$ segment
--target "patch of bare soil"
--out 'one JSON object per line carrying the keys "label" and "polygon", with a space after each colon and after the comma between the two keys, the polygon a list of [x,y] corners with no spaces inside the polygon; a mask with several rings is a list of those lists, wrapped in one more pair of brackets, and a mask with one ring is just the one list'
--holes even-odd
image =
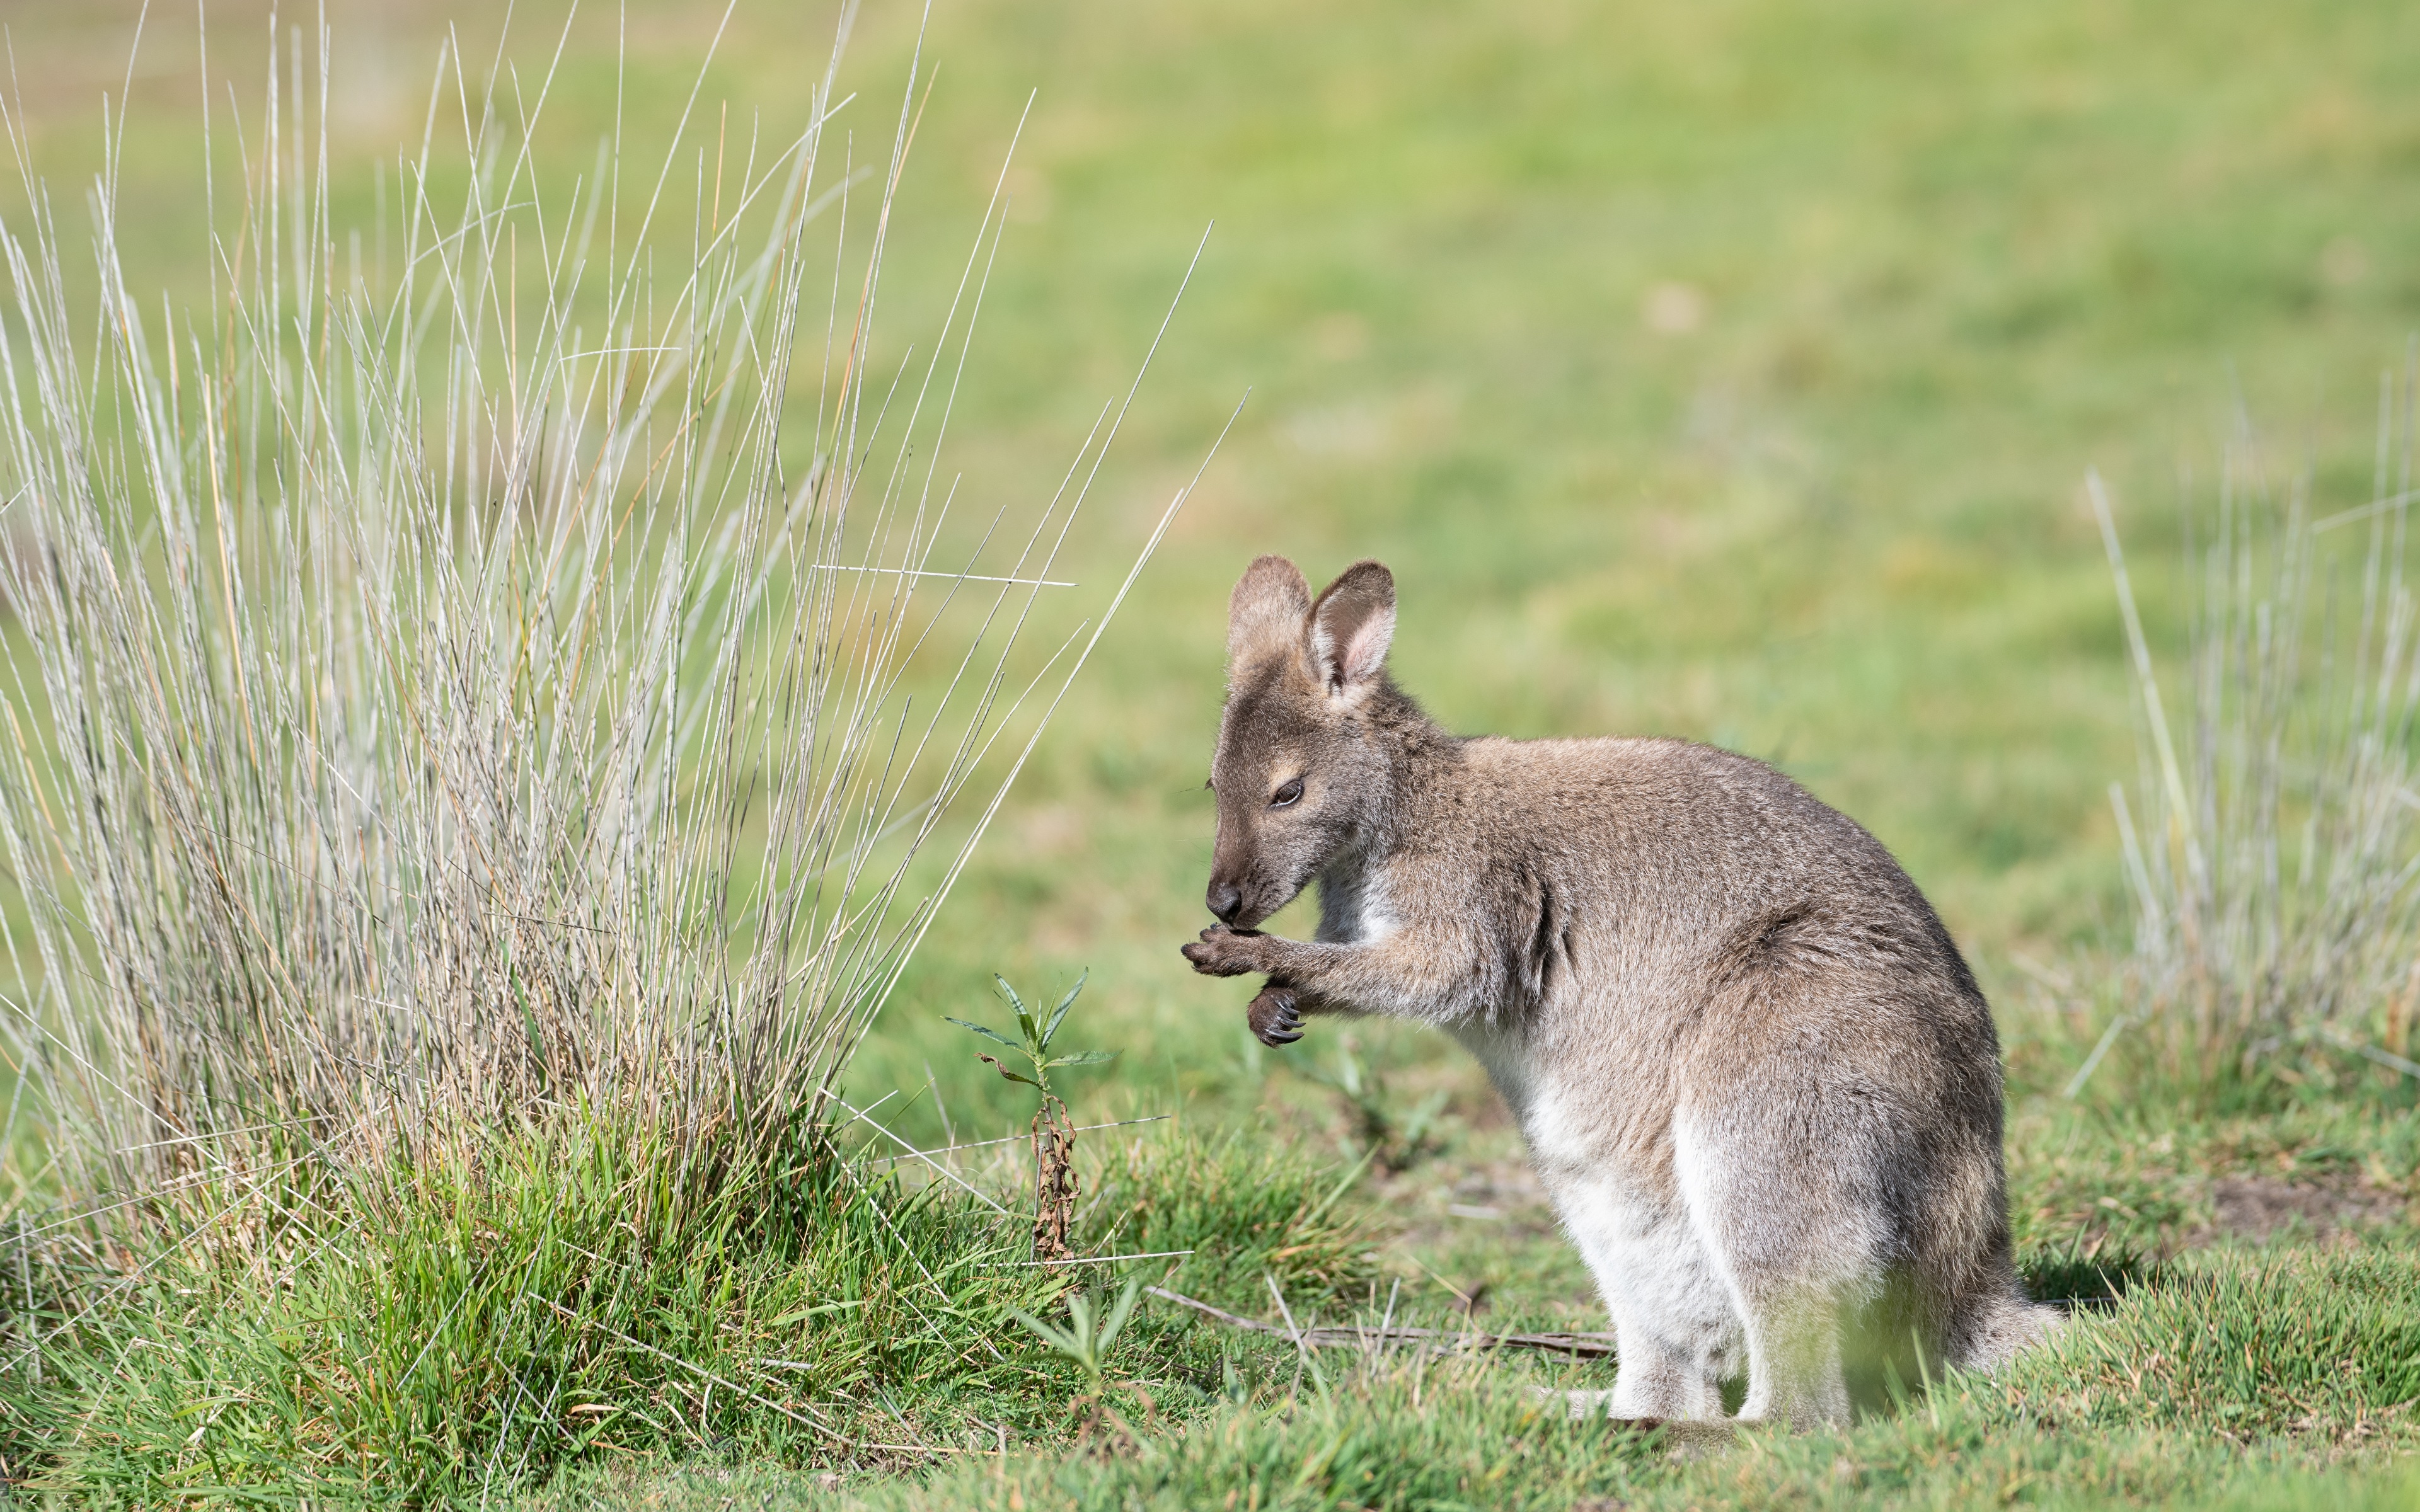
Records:
{"label": "patch of bare soil", "polygon": [[2264,1177],[2226,1177],[2212,1181],[2213,1221],[2187,1236],[2188,1244],[2202,1245],[2231,1240],[2257,1243],[2289,1235],[2314,1242],[2349,1242],[2356,1229],[2405,1221],[2411,1216],[2409,1204],[2397,1195],[2364,1186],[2341,1187],[2292,1182]]}

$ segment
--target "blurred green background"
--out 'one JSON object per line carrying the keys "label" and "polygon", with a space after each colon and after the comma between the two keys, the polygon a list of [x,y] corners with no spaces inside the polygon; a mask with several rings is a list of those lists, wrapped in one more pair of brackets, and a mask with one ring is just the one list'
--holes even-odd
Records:
{"label": "blurred green background", "polygon": [[[923,45],[938,71],[910,160],[887,277],[899,330],[940,308],[1030,94],[1009,221],[949,459],[978,501],[1038,499],[1140,359],[1205,225],[1217,228],[1063,574],[1105,589],[1248,389],[1243,419],[1062,717],[859,1066],[861,1089],[922,1085],[929,1061],[961,1127],[996,1088],[937,1014],[985,1015],[989,971],[1048,994],[1092,967],[1084,1042],[1125,1047],[1125,1071],[1085,1091],[1107,1113],[1200,1094],[1231,1113],[1259,1097],[1270,1065],[1241,1030],[1246,985],[1193,979],[1175,949],[1200,922],[1213,813],[1201,783],[1218,715],[1225,591],[1253,554],[1286,552],[1318,582],[1359,555],[1387,560],[1403,594],[1396,672],[1451,728],[1512,733],[1671,733],[1769,758],[1877,832],[1933,897],[2023,1040],[2025,995],[2011,962],[2122,943],[2123,911],[2105,785],[2133,772],[2133,709],[2108,570],[2078,483],[2096,465],[2117,488],[2155,640],[2180,643],[2180,501],[2209,497],[2223,439],[2249,416],[2284,480],[2306,472],[2323,509],[2368,498],[2380,372],[2401,365],[2420,301],[2420,7],[2346,3],[936,3]],[[442,39],[509,90],[557,74],[535,152],[552,179],[591,172],[619,102],[632,142],[663,141],[707,54],[690,144],[795,131],[838,14],[829,4],[601,5],[459,8],[334,0],[333,167],[368,218],[374,163],[420,140]],[[78,193],[104,158],[103,93],[127,99],[117,192],[134,262],[179,299],[202,293],[198,34],[188,6],[155,6],[134,51],[136,0],[5,4],[17,120],[74,251],[83,239]],[[861,12],[842,83],[860,160],[886,154],[920,12],[876,2]],[[257,101],[270,13],[258,4],[211,4],[208,38],[218,98]],[[1373,1053],[1478,1087],[1435,1043],[1363,1027]],[[460,103],[447,94],[433,117],[460,140]]]}

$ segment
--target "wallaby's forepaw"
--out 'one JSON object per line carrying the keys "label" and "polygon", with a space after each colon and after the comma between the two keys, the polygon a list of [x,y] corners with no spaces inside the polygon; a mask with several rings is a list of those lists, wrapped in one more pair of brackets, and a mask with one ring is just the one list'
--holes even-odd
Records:
{"label": "wallaby's forepaw", "polygon": [[1248,1007],[1248,1023],[1253,1034],[1264,1044],[1274,1048],[1291,1044],[1303,1037],[1303,1023],[1295,995],[1284,989],[1272,986],[1264,988]]}
{"label": "wallaby's forepaw", "polygon": [[1261,963],[1263,936],[1258,931],[1236,930],[1221,923],[1202,930],[1198,941],[1183,947],[1181,952],[1200,974],[1227,977],[1266,970]]}

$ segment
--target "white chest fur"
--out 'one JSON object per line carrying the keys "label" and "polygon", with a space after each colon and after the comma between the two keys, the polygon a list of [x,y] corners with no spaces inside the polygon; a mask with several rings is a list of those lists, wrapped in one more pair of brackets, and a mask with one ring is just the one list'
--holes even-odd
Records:
{"label": "white chest fur", "polygon": [[1320,878],[1321,919],[1315,937],[1322,942],[1347,944],[1373,944],[1392,933],[1398,924],[1388,906],[1383,878],[1358,866],[1334,868]]}

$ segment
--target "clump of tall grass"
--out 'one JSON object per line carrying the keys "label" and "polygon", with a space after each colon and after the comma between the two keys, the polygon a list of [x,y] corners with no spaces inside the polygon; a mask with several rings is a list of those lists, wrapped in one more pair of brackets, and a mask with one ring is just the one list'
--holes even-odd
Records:
{"label": "clump of tall grass", "polygon": [[[914,115],[905,102],[875,162],[852,162],[832,62],[788,141],[675,139],[656,169],[613,140],[591,177],[548,179],[532,150],[551,75],[520,92],[443,70],[374,256],[334,219],[325,33],[272,49],[265,114],[209,122],[202,151],[227,223],[209,247],[212,303],[151,310],[133,294],[106,171],[95,195],[93,304],[86,306],[21,121],[8,121],[30,208],[0,229],[15,314],[0,344],[0,486],[18,548],[0,556],[0,590],[17,624],[0,721],[0,840],[10,878],[0,1008],[12,1071],[5,1134],[18,1286],[0,1323],[9,1390],[35,1390],[78,1350],[127,1345],[109,1310],[166,1286],[227,1302],[196,1275],[317,1276],[330,1254],[479,1200],[533,1148],[625,1171],[591,1196],[652,1204],[647,1253],[676,1255],[737,1226],[792,1224],[804,1166],[832,1158],[826,1102],[1125,588],[1073,628],[1042,596],[1124,410],[1108,410],[1071,471],[1020,512],[991,486],[973,522],[939,461],[1002,218],[987,212],[939,327],[911,349],[882,339],[883,273]],[[318,1357],[320,1386],[363,1404],[418,1399],[445,1360],[380,1378],[395,1332]],[[461,1424],[534,1411],[573,1440],[589,1430],[526,1369],[414,1422]],[[554,1279],[504,1325],[602,1345],[553,1314],[604,1282]],[[210,1353],[162,1291],[137,1312]],[[401,1427],[335,1443],[336,1458],[418,1442]],[[440,1322],[413,1349],[470,1348]],[[214,150],[240,130],[238,172]]]}
{"label": "clump of tall grass", "polygon": [[691,1173],[610,1122],[489,1136],[473,1171],[453,1159],[396,1171],[303,1212],[281,1243],[197,1242],[155,1250],[72,1335],[42,1351],[39,1381],[20,1373],[0,1402],[0,1444],[13,1475],[126,1505],[150,1505],[236,1488],[436,1504],[507,1492],[585,1459],[740,1456],[787,1465],[920,1466],[953,1447],[1048,1430],[1066,1396],[1019,1339],[1006,1309],[1047,1307],[1058,1275],[1023,1265],[1022,1233],[944,1189],[915,1197],[809,1147],[761,1171],[736,1163],[703,1197]]}
{"label": "clump of tall grass", "polygon": [[[2413,488],[2412,378],[2383,384],[2374,484],[2368,501],[2327,511],[2307,473],[2277,486],[2249,428],[2240,426],[2224,453],[2213,524],[2196,548],[2182,714],[2172,719],[2134,597],[2106,491],[2097,474],[2087,482],[2117,582],[2142,716],[2140,780],[2110,787],[2134,908],[2133,949],[2120,990],[2126,1004],[2069,1086],[2071,1096],[2122,1036],[2134,1035],[2156,1063],[2190,1083],[2323,1074],[2350,1052],[2411,1076],[2420,1072],[2409,1056],[2420,982],[2420,791],[2414,779],[2415,718],[2420,718],[2420,607],[2406,573]],[[2339,547],[2359,532],[2367,544],[2358,557]]]}

